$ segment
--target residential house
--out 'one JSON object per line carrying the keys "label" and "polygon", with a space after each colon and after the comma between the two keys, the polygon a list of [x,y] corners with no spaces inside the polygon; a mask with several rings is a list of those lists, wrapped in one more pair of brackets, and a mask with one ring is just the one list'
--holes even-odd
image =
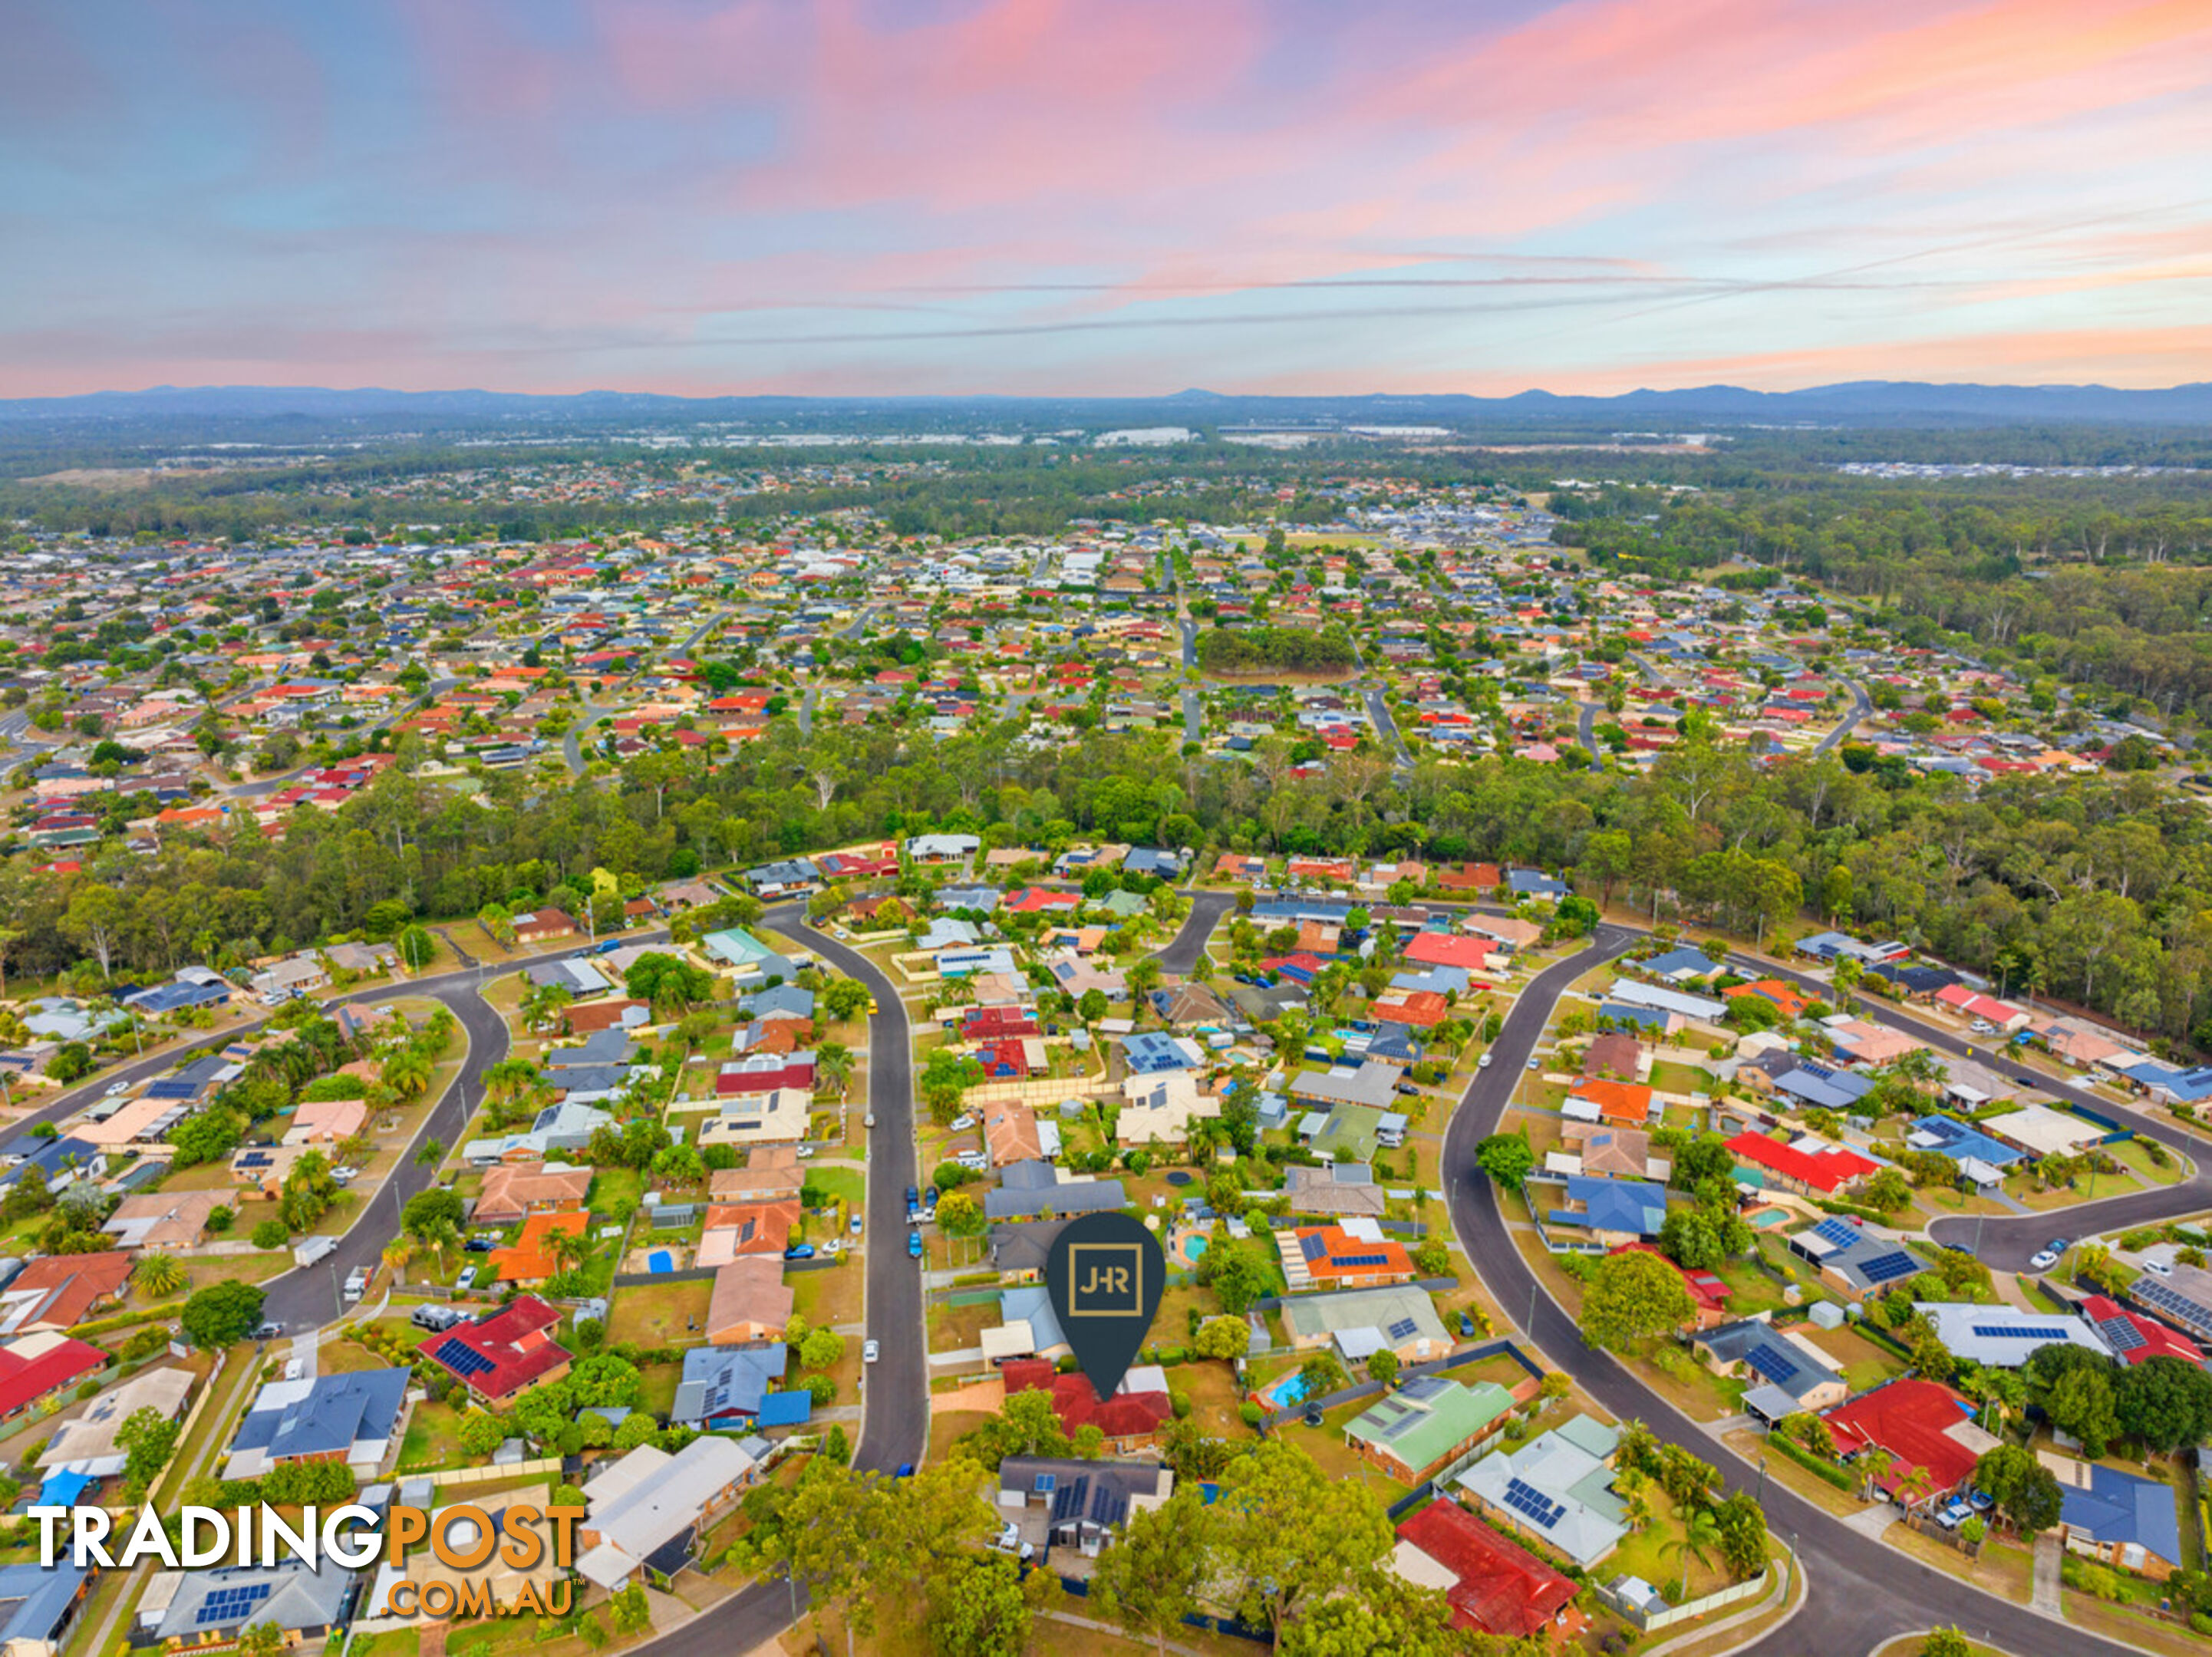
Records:
{"label": "residential house", "polygon": [[167,1364],[144,1370],[106,1389],[55,1432],[39,1460],[45,1474],[71,1473],[95,1481],[119,1476],[125,1470],[128,1452],[118,1441],[118,1434],[132,1415],[141,1410],[152,1410],[162,1419],[174,1421],[180,1415],[196,1382],[191,1370]]}
{"label": "residential house", "polygon": [[2171,1577],[2185,1559],[2174,1492],[2171,1484],[2098,1464],[2083,1462],[2048,1452],[2039,1452],[2039,1460],[2057,1476],[2063,1498],[2057,1533],[2068,1551],[2159,1581]]}
{"label": "residential house", "polygon": [[1808,1135],[1800,1135],[1786,1142],[1747,1130],[1727,1141],[1727,1148],[1741,1163],[1747,1163],[1760,1171],[1760,1188],[1771,1187],[1804,1195],[1832,1199],[1853,1190],[1878,1170],[1880,1165],[1852,1151]]}
{"label": "residential house", "polygon": [[574,1210],[563,1211],[538,1211],[529,1216],[513,1244],[491,1250],[486,1259],[501,1281],[529,1286],[538,1284],[561,1273],[565,1263],[556,1238],[569,1238],[587,1248],[584,1241],[590,1223],[590,1215]]}
{"label": "residential house", "polygon": [[2141,1364],[2154,1357],[2169,1357],[2201,1366],[2204,1361],[2203,1350],[2195,1341],[2157,1321],[2124,1308],[2104,1295],[2091,1295],[2078,1308],[2081,1318],[2120,1360],[2130,1365]]}
{"label": "residential house", "polygon": [[64,1554],[52,1568],[28,1561],[0,1566],[0,1650],[11,1657],[61,1657],[89,1593],[91,1576],[86,1569],[70,1563]]}
{"label": "residential house", "polygon": [[697,1542],[718,1520],[733,1509],[743,1491],[758,1478],[771,1453],[766,1441],[755,1438],[739,1442],[710,1434],[696,1438],[672,1455],[653,1445],[640,1446],[599,1472],[583,1486],[587,1512],[579,1528],[576,1569],[586,1580],[611,1593],[634,1581],[671,1580],[691,1563]]}
{"label": "residential house", "polygon": [[369,1121],[369,1107],[363,1099],[306,1100],[298,1104],[285,1126],[282,1142],[285,1145],[334,1146],[363,1133]]}
{"label": "residential house", "polygon": [[517,942],[525,945],[534,945],[575,936],[580,927],[574,918],[557,907],[545,907],[513,917],[512,926]]}
{"label": "residential house", "polygon": [[1194,1120],[1219,1119],[1224,1102],[1219,1095],[1204,1091],[1197,1076],[1188,1071],[1171,1071],[1162,1075],[1126,1077],[1122,1084],[1123,1103],[1115,1118],[1115,1141],[1124,1146],[1142,1146],[1156,1142],[1168,1145],[1181,1145],[1188,1141],[1190,1124]]}
{"label": "residential house", "polygon": [[1540,1174],[1529,1179],[1529,1199],[1547,1247],[1556,1253],[1601,1253],[1623,1243],[1656,1235],[1666,1220],[1666,1187],[1644,1180],[1571,1174],[1562,1177]]}
{"label": "residential house", "polygon": [[760,1345],[712,1345],[688,1350],[671,1412],[671,1423],[707,1431],[724,1431],[749,1428],[756,1423],[784,1375],[788,1359],[785,1345],[774,1342]]}
{"label": "residential house", "polygon": [[2018,1369],[2041,1346],[2057,1344],[2074,1344],[2107,1357],[2113,1354],[2096,1326],[2081,1320],[2009,1306],[1960,1302],[1917,1302],[1914,1309],[1929,1321],[1938,1339],[1957,1358],[1990,1368]]}
{"label": "residential house", "polygon": [[1427,1293],[1411,1284],[1292,1296],[1279,1308],[1291,1347],[1299,1351],[1330,1347],[1351,1363],[1363,1362],[1376,1350],[1389,1350],[1403,1363],[1425,1362],[1448,1355],[1454,1343]]}
{"label": "residential house", "polygon": [[527,1386],[556,1381],[567,1375],[572,1356],[554,1339],[561,1314],[536,1296],[526,1294],[486,1316],[423,1340],[417,1349],[459,1382],[469,1394],[491,1408],[501,1408]]}
{"label": "residential house", "polygon": [[1039,1216],[1048,1211],[1059,1217],[1121,1209],[1127,1205],[1127,1194],[1120,1179],[1073,1178],[1054,1165],[1041,1162],[1010,1163],[1002,1172],[1000,1187],[983,1193],[986,1218],[994,1222]]}
{"label": "residential house", "polygon": [[1849,1393],[1848,1384],[1830,1357],[1797,1331],[1777,1331],[1763,1316],[1722,1324],[1698,1332],[1691,1343],[1698,1357],[1718,1372],[1755,1382],[1744,1401],[1747,1411],[1772,1422],[1797,1412],[1822,1411],[1843,1401]]}
{"label": "residential house", "polygon": [[1788,1238],[1789,1248],[1817,1267],[1823,1284],[1849,1300],[1862,1302],[1926,1269],[1925,1262],[1901,1240],[1869,1229],[1854,1216],[1828,1218]]}
{"label": "residential house", "polygon": [[1549,1632],[1559,1638],[1571,1638],[1583,1621],[1573,1605],[1580,1586],[1450,1500],[1432,1501],[1398,1524],[1390,1569],[1417,1587],[1441,1592],[1450,1607],[1454,1626],[1506,1640],[1519,1640]]}
{"label": "residential house", "polygon": [[1481,1381],[1470,1387],[1443,1375],[1431,1374],[1410,1379],[1344,1425],[1346,1442],[1356,1454],[1407,1486],[1417,1484],[1504,1426],[1516,1403],[1512,1392],[1493,1381]]}
{"label": "residential house", "polygon": [[55,1331],[43,1330],[0,1343],[0,1420],[11,1420],[105,1369],[111,1362],[107,1352]]}
{"label": "residential house", "polygon": [[123,1250],[145,1249],[168,1252],[188,1250],[200,1243],[209,1216],[220,1203],[220,1194],[212,1191],[138,1193],[122,1198],[100,1229],[115,1238]]}
{"label": "residential house", "polygon": [[1978,1458],[2000,1442],[1977,1423],[1975,1405],[1948,1387],[1917,1376],[1893,1380],[1822,1412],[1838,1453],[1887,1496],[1908,1506],[1907,1496],[1936,1499],[1954,1493],[1971,1478]]}
{"label": "residential house", "polygon": [[795,1292],[784,1282],[780,1253],[768,1255],[750,1255],[731,1259],[717,1271],[708,1309],[705,1332],[709,1344],[719,1346],[748,1343],[781,1341],[792,1313]]}
{"label": "residential house", "polygon": [[1387,1193],[1373,1178],[1371,1168],[1364,1162],[1336,1162],[1317,1167],[1292,1163],[1285,1168],[1285,1193],[1291,1213],[1379,1218],[1384,1214]]}
{"label": "residential house", "polygon": [[95,1311],[119,1301],[126,1291],[133,1266],[132,1256],[123,1249],[78,1254],[48,1255],[30,1261],[0,1292],[0,1336],[15,1336],[39,1332],[66,1330],[88,1320]]}
{"label": "residential house", "polygon": [[593,1170],[564,1164],[532,1162],[500,1164],[486,1170],[471,1222],[479,1225],[507,1225],[542,1211],[559,1212],[580,1209],[587,1196]]}
{"label": "residential house", "polygon": [[1034,1389],[1048,1392],[1062,1429],[1072,1436],[1085,1426],[1095,1425],[1103,1433],[1106,1450],[1119,1455],[1153,1447],[1173,1413],[1164,1371],[1155,1364],[1131,1368],[1110,1398],[1101,1399],[1089,1377],[1080,1372],[1059,1375],[1050,1362],[1042,1358],[1016,1358],[1000,1368],[1007,1397]]}
{"label": "residential house", "polygon": [[320,1641],[339,1626],[354,1589],[355,1574],[323,1556],[313,1569],[295,1559],[270,1567],[234,1566],[157,1574],[138,1603],[138,1628],[146,1645],[174,1651],[235,1646],[246,1626],[265,1624],[279,1630],[281,1646],[294,1647]]}
{"label": "residential house", "polygon": [[1565,1118],[1587,1123],[1601,1121],[1628,1128],[1643,1128],[1658,1112],[1657,1100],[1653,1089],[1638,1083],[1593,1078],[1585,1075],[1574,1080],[1560,1108]]}
{"label": "residential house", "polygon": [[719,1267],[740,1258],[756,1256],[781,1259],[800,1219],[800,1203],[796,1198],[709,1204],[695,1263],[701,1267]]}
{"label": "residential house", "polygon": [[1334,1225],[1303,1228],[1275,1235],[1292,1293],[1312,1287],[1330,1288],[1376,1287],[1413,1281],[1418,1274],[1404,1246],[1383,1235],[1376,1220],[1350,1218]]}
{"label": "residential house", "polygon": [[709,1175],[709,1200],[717,1202],[756,1199],[797,1199],[803,1187],[805,1170],[795,1144],[757,1144],[750,1150],[744,1167],[715,1170]]}
{"label": "residential house", "polygon": [[1728,1320],[1727,1304],[1734,1291],[1713,1272],[1704,1270],[1692,1271],[1680,1266],[1653,1245],[1641,1241],[1621,1245],[1609,1252],[1615,1253],[1635,1252],[1647,1253],[1664,1262],[1680,1278],[1693,1303],[1692,1315],[1683,1327],[1692,1332],[1715,1328]]}
{"label": "residential house", "polygon": [[395,1368],[266,1382],[240,1421],[228,1451],[224,1478],[255,1478],[279,1466],[307,1462],[344,1462],[361,1477],[374,1478],[396,1452],[405,1414],[405,1396],[413,1379],[410,1368]]}
{"label": "residential house", "polygon": [[1610,1553],[1627,1533],[1626,1508],[1613,1492],[1612,1460],[1619,1448],[1619,1430],[1580,1414],[1516,1450],[1494,1452],[1458,1475],[1455,1484],[1484,1515],[1504,1528],[1534,1536],[1587,1572]]}
{"label": "residential house", "polygon": [[1009,1455],[1000,1464],[994,1510],[1044,1560],[1053,1548],[1071,1549],[1094,1559],[1134,1514],[1163,1507],[1173,1492],[1174,1473],[1154,1461],[1114,1461]]}

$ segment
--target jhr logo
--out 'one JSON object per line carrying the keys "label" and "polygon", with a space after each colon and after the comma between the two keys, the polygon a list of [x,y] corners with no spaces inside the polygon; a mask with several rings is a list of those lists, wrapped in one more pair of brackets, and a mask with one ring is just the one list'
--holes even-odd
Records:
{"label": "jhr logo", "polygon": [[1138,1244],[1072,1244],[1069,1253],[1070,1294],[1069,1315],[1076,1317],[1126,1316],[1143,1314],[1144,1305],[1141,1292],[1142,1252]]}

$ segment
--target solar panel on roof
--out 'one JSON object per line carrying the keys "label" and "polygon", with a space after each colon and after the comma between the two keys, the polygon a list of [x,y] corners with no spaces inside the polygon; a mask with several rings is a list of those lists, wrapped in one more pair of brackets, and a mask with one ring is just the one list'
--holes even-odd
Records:
{"label": "solar panel on roof", "polygon": [[470,1347],[458,1337],[450,1337],[434,1350],[432,1357],[465,1380],[495,1369],[496,1365],[489,1359]]}
{"label": "solar panel on roof", "polygon": [[1796,1361],[1775,1347],[1759,1344],[1747,1351],[1744,1361],[1753,1371],[1774,1384],[1784,1385],[1798,1374],[1801,1367]]}
{"label": "solar panel on roof", "polygon": [[1301,1253],[1306,1261],[1310,1262],[1324,1258],[1327,1251],[1326,1239],[1318,1234],[1298,1238]]}
{"label": "solar panel on roof", "polygon": [[1832,1218],[1814,1228],[1810,1235],[1814,1237],[1838,1247],[1850,1246],[1858,1236],[1857,1229],[1842,1219]]}
{"label": "solar panel on roof", "polygon": [[1394,1341],[1404,1340],[1414,1335],[1418,1327],[1417,1321],[1413,1318],[1407,1317],[1398,1320],[1389,1326],[1385,1334]]}
{"label": "solar panel on roof", "polygon": [[2055,1326],[1972,1326],[1972,1332],[1976,1337],[1996,1339],[2032,1339],[2046,1342],[2066,1340],[2067,1329]]}
{"label": "solar panel on roof", "polygon": [[1870,1283],[1877,1284],[1911,1275],[1920,1269],[1918,1262],[1906,1252],[1896,1251],[1861,1264],[1859,1270]]}
{"label": "solar panel on roof", "polygon": [[2195,1329],[2212,1332],[2212,1308],[2165,1284],[2146,1278],[2139,1279],[2130,1291],[2134,1297],[2147,1306],[2168,1314]]}
{"label": "solar panel on roof", "polygon": [[2124,1317],[2116,1317],[2101,1321],[2098,1326],[2099,1332],[2116,1352],[2124,1353],[2137,1350],[2148,1344],[2146,1336],[2132,1321]]}
{"label": "solar panel on roof", "polygon": [[1510,1510],[1522,1514],[1539,1527],[1548,1532],[1565,1512],[1565,1506],[1516,1478],[1509,1480],[1504,1494],[1504,1503]]}
{"label": "solar panel on roof", "polygon": [[1376,1253],[1332,1257],[1332,1264],[1339,1267],[1381,1266],[1388,1263],[1389,1258],[1386,1254]]}

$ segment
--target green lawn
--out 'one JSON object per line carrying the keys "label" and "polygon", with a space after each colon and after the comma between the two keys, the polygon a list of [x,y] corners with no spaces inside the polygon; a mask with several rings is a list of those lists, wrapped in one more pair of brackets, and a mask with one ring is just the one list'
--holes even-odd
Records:
{"label": "green lawn", "polygon": [[819,1190],[827,1199],[844,1201],[849,1207],[860,1205],[865,1200],[866,1176],[863,1171],[853,1168],[831,1167],[818,1167],[807,1169],[804,1175],[804,1184]]}
{"label": "green lawn", "polygon": [[641,1203],[645,1178],[640,1170],[623,1168],[604,1168],[595,1173],[589,1189],[588,1200],[592,1211],[601,1216],[617,1212],[617,1205],[626,1202],[631,1212]]}

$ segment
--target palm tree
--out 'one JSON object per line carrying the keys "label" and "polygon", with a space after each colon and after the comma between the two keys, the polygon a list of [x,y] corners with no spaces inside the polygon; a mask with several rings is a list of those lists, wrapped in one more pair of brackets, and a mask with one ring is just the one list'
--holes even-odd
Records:
{"label": "palm tree", "polygon": [[817,1071],[823,1083],[835,1086],[841,1102],[845,1096],[847,1085],[854,1061],[851,1051],[842,1043],[824,1042],[817,1050],[815,1057]]}
{"label": "palm tree", "polygon": [[150,1296],[164,1297],[178,1293],[188,1285],[189,1277],[182,1266],[173,1256],[160,1253],[149,1253],[140,1258],[132,1274],[135,1281]]}
{"label": "palm tree", "polygon": [[410,1262],[416,1252],[416,1243],[404,1234],[394,1238],[382,1251],[382,1262],[391,1270],[396,1281]]}
{"label": "palm tree", "polygon": [[1711,1508],[1699,1508],[1688,1520],[1680,1538],[1662,1545],[1660,1551],[1662,1557],[1671,1554],[1679,1559],[1681,1566],[1675,1603],[1680,1604],[1686,1598],[1686,1576],[1688,1562],[1692,1557],[1701,1564],[1710,1563],[1711,1551],[1720,1542],[1720,1527]]}
{"label": "palm tree", "polygon": [[380,1072],[380,1080],[398,1098],[411,1098],[420,1095],[428,1087],[433,1067],[428,1058],[411,1045],[397,1050],[384,1060]]}
{"label": "palm tree", "polygon": [[580,1232],[562,1230],[551,1233],[545,1240],[545,1250],[560,1269],[565,1271],[581,1262],[589,1254],[589,1246]]}
{"label": "palm tree", "polygon": [[1613,1490],[1623,1503],[1623,1520],[1632,1532],[1639,1533],[1648,1527],[1656,1514],[1650,1494],[1650,1480],[1642,1472],[1633,1467],[1624,1469],[1614,1480]]}

